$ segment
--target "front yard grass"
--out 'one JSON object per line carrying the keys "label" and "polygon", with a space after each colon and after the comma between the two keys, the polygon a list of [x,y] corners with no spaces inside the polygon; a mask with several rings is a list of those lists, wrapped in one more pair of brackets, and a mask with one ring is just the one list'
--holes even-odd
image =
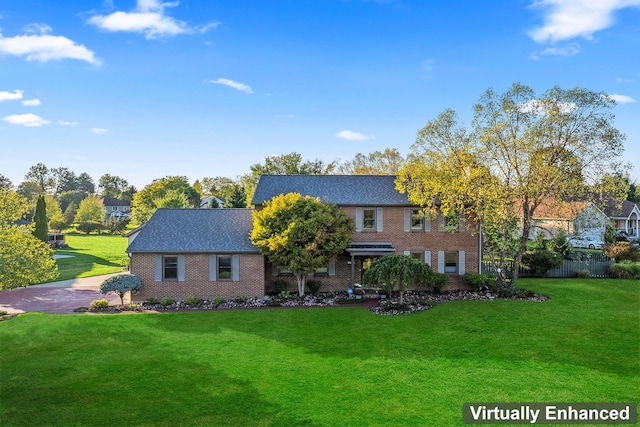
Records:
{"label": "front yard grass", "polygon": [[68,235],[64,238],[70,248],[54,250],[56,255],[69,256],[56,259],[58,267],[59,277],[55,280],[65,280],[121,272],[125,266],[125,262],[128,258],[125,252],[128,242],[123,236],[94,234],[84,235]]}
{"label": "front yard grass", "polygon": [[402,316],[377,316],[360,307],[275,309],[148,314],[91,315],[59,315],[25,314],[0,323],[0,419],[5,426],[44,425],[66,425],[341,426],[462,426],[462,404],[468,402],[638,402],[640,391],[640,289],[638,281],[601,279],[522,279],[518,285],[552,297],[546,302],[512,301],[466,301],[446,303],[420,313]]}

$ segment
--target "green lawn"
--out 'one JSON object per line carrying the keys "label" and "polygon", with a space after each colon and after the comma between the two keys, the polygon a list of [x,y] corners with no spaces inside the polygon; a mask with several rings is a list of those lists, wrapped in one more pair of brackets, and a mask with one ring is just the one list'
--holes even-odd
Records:
{"label": "green lawn", "polygon": [[64,280],[119,272],[123,270],[123,263],[127,258],[125,251],[128,243],[126,237],[115,235],[100,235],[96,234],[84,235],[66,235],[65,240],[70,248],[54,250],[56,255],[72,256],[67,258],[60,258],[56,260],[58,266],[59,276],[57,280]]}
{"label": "green lawn", "polygon": [[463,402],[637,402],[640,395],[640,282],[602,279],[526,279],[519,285],[552,296],[547,302],[507,301],[475,301],[447,303],[417,314],[391,317],[378,316],[356,307],[220,311],[160,314],[66,315],[25,314],[0,323],[0,424],[8,426],[45,425],[160,426],[462,426]]}

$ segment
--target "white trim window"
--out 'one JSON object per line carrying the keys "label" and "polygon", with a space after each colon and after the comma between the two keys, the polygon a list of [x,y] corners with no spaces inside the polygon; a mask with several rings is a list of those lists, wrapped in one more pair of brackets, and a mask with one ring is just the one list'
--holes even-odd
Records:
{"label": "white trim window", "polygon": [[438,273],[465,275],[465,251],[438,251]]}
{"label": "white trim window", "polygon": [[239,255],[235,254],[218,254],[209,256],[209,281],[231,281],[236,282],[240,280],[239,261]]}
{"label": "white trim window", "polygon": [[404,213],[404,231],[407,232],[425,231],[427,232],[431,231],[431,221],[430,217],[424,214],[421,209],[417,208],[405,208]]}

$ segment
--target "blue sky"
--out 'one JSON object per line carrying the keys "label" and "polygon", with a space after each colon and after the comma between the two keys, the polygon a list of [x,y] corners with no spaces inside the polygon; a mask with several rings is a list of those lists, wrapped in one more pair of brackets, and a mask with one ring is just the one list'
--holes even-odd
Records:
{"label": "blue sky", "polygon": [[24,0],[0,3],[0,173],[18,185],[31,165],[41,162],[50,167],[66,167],[77,173],[87,172],[97,181],[102,174],[118,175],[140,188],[165,175],[185,175],[191,180],[217,176],[233,177],[249,172],[249,166],[269,156],[298,151],[307,159],[351,160],[357,152],[367,153],[393,147],[407,154],[418,130],[447,107],[456,110],[466,123],[470,122],[472,105],[488,87],[503,92],[515,81],[528,85],[540,93],[556,85],[564,88],[581,87],[604,92],[616,98],[616,126],[627,135],[625,160],[632,163],[631,177],[640,182],[640,0],[486,0],[437,2],[421,0],[186,0],[163,2],[155,0]]}

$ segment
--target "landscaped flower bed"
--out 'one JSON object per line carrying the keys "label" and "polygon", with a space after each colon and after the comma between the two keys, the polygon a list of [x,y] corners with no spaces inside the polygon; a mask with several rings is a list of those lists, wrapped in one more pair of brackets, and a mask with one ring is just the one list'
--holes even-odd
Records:
{"label": "landscaped flower bed", "polygon": [[212,300],[201,300],[194,297],[176,301],[166,298],[159,300],[152,300],[139,304],[132,304],[90,307],[89,312],[103,312],[112,313],[126,311],[133,311],[137,312],[154,311],[160,312],[169,311],[248,309],[254,309],[274,307],[325,307],[351,304],[366,307],[375,314],[386,315],[408,314],[425,310],[442,303],[450,301],[509,299],[515,299],[535,301],[545,301],[548,297],[521,290],[512,297],[506,298],[499,298],[493,293],[482,291],[478,292],[462,290],[438,293],[411,291],[404,291],[404,304],[400,305],[398,292],[393,292],[388,298],[380,300],[357,300],[345,292],[309,294],[302,297],[290,295],[267,296],[259,298],[244,298],[240,297],[227,300],[220,298]]}

